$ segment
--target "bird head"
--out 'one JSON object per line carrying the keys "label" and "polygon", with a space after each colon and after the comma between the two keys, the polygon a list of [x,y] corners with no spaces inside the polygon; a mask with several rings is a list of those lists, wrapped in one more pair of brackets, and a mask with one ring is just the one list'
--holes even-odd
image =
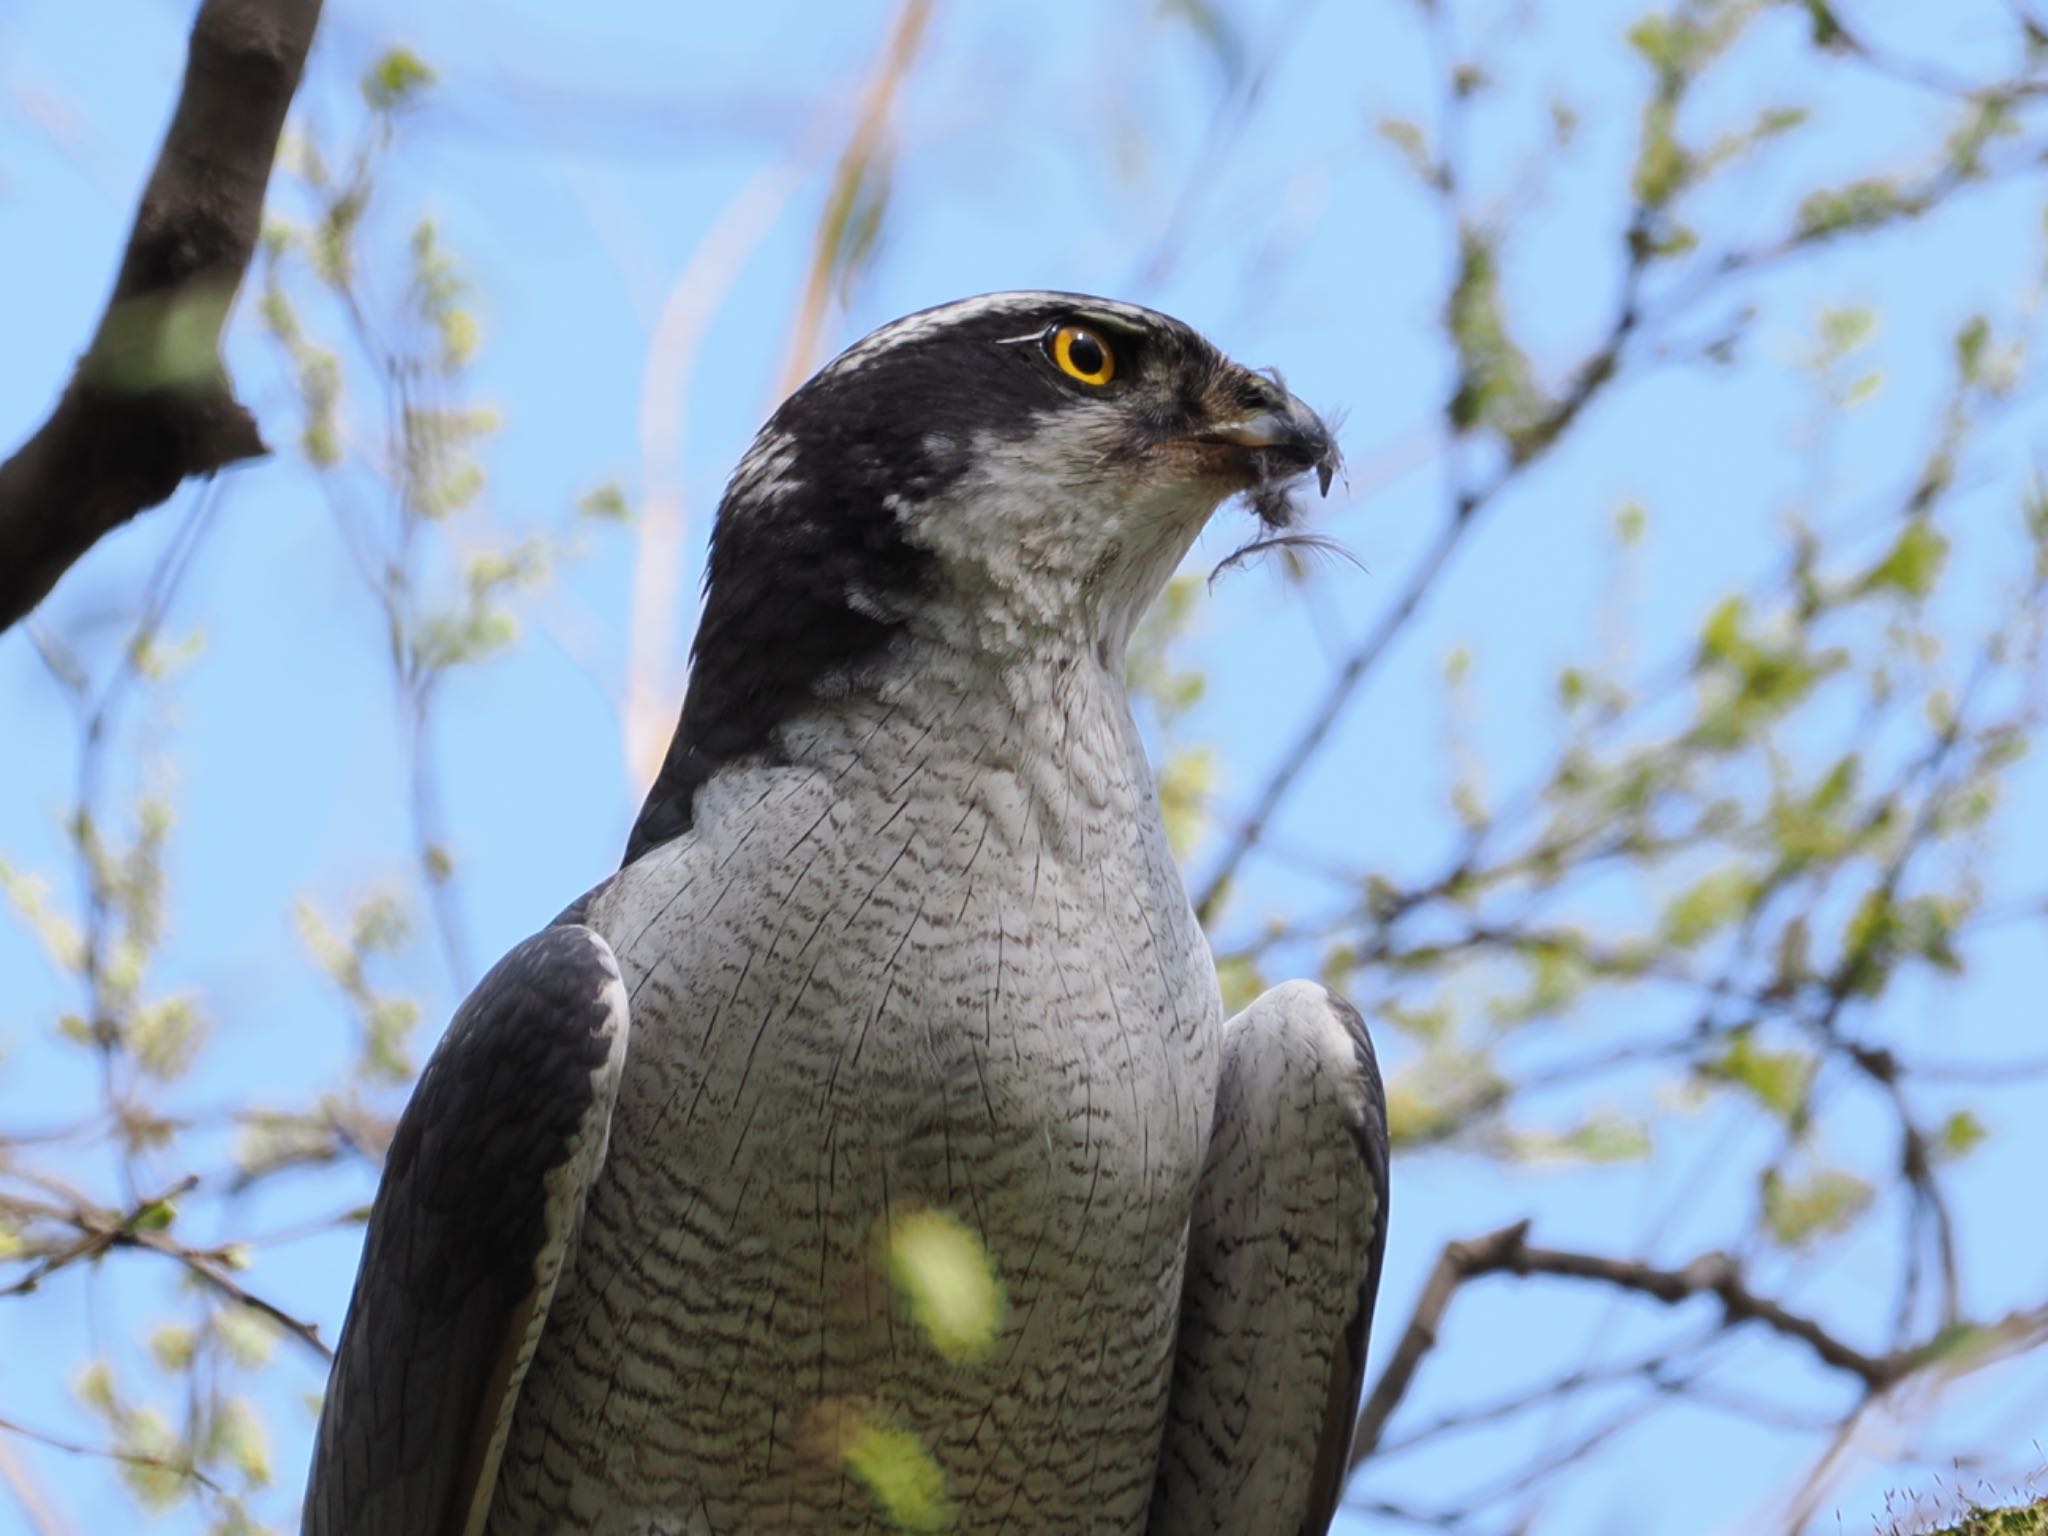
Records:
{"label": "bird head", "polygon": [[1091,655],[1119,674],[1127,635],[1219,505],[1241,492],[1269,526],[1293,520],[1287,486],[1312,472],[1325,492],[1340,459],[1329,429],[1277,377],[1233,362],[1188,325],[1147,308],[1075,294],[1013,291],[969,299],[908,315],[853,344],[790,396],[765,424],[729,482],[713,529],[704,604],[681,727],[656,792],[686,790],[721,762],[763,746],[778,724],[886,662],[906,636],[985,658],[998,668]]}
{"label": "bird head", "polygon": [[[705,646],[721,611],[762,602],[765,623],[832,623],[839,613],[866,624],[943,627],[964,643],[1001,650],[1120,638],[1159,591],[1217,506],[1242,492],[1269,523],[1293,516],[1282,487],[1312,470],[1326,491],[1339,456],[1327,427],[1273,375],[1237,365],[1186,324],[1149,309],[1070,293],[1023,292],[988,295],[922,311],[877,330],[825,366],[777,410],[735,472],[718,515],[709,570]],[[780,591],[756,587],[747,573],[774,569]]]}

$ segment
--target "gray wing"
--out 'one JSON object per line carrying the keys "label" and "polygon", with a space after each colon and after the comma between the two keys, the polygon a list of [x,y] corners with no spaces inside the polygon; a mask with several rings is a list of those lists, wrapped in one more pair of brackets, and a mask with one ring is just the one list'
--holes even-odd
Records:
{"label": "gray wing", "polygon": [[421,1076],[389,1148],[319,1426],[304,1511],[303,1536],[471,1536],[482,1528],[514,1405],[603,1153],[628,1037],[628,1001],[612,951],[594,930],[571,924],[547,929],[511,950],[465,1000]]}
{"label": "gray wing", "polygon": [[1152,1536],[1236,1533],[1323,1536],[1341,1499],[1385,1242],[1388,1153],[1384,1093],[1365,1023],[1347,1001],[1312,982],[1292,982],[1267,992],[1226,1025],[1214,1131],[1194,1200],[1174,1375],[1149,1528]]}

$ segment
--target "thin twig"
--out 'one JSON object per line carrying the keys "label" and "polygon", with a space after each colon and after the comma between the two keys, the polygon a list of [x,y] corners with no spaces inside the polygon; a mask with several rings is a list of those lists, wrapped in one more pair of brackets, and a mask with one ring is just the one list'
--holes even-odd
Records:
{"label": "thin twig", "polygon": [[0,1482],[4,1482],[13,1494],[35,1536],[71,1536],[71,1523],[56,1507],[12,1445],[0,1439]]}
{"label": "thin twig", "polygon": [[79,1442],[25,1425],[0,1415],[0,1431],[65,1453],[102,1459],[149,1470],[167,1472],[196,1483],[213,1493],[224,1496],[226,1491],[193,1462],[176,1462],[147,1453]]}
{"label": "thin twig", "polygon": [[[1543,1275],[1597,1282],[1671,1306],[1700,1296],[1718,1300],[1724,1328],[1753,1322],[1805,1346],[1821,1363],[1857,1378],[1867,1395],[1883,1392],[1940,1356],[1943,1335],[1883,1354],[1871,1354],[1845,1342],[1820,1323],[1752,1290],[1730,1255],[1711,1251],[1674,1270],[1635,1260],[1530,1246],[1527,1220],[1472,1239],[1447,1243],[1438,1257],[1391,1358],[1366,1401],[1354,1435],[1351,1464],[1356,1467],[1380,1445],[1389,1419],[1412,1385],[1424,1357],[1434,1346],[1451,1303],[1464,1283],[1490,1274]],[[2023,1337],[2048,1324],[2048,1309],[2015,1313],[1991,1326],[1986,1335],[1998,1340]]]}
{"label": "thin twig", "polygon": [[683,627],[679,598],[688,513],[683,462],[690,384],[703,340],[730,290],[798,184],[795,169],[785,166],[766,171],[749,183],[720,214],[668,291],[650,340],[639,395],[638,428],[643,503],[638,524],[627,624],[628,652],[621,713],[622,755],[634,794],[639,793],[655,774],[677,715],[671,672],[672,637]]}

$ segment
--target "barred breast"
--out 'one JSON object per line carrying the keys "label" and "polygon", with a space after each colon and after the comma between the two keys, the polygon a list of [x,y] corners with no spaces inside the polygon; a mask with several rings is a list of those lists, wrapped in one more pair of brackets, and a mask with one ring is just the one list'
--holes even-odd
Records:
{"label": "barred breast", "polygon": [[[1050,683],[1052,711],[972,689],[905,688],[812,721],[788,743],[794,765],[728,771],[699,793],[694,830],[635,865],[594,900],[587,920],[613,944],[631,993],[634,1032],[605,1165],[522,1396],[489,1529],[496,1535],[739,1536],[776,1531],[1143,1532],[1168,1388],[1188,1215],[1212,1111],[1220,1010],[1212,963],[1168,851],[1119,683],[1081,662]],[[1057,721],[1053,738],[1020,736],[1022,718]]]}

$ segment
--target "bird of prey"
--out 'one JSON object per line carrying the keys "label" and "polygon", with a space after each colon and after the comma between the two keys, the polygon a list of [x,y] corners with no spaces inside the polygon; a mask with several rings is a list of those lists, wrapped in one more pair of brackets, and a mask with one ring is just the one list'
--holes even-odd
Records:
{"label": "bird of prey", "polygon": [[1385,1237],[1388,1156],[1382,1085],[1359,1014],[1319,984],[1283,984],[1225,1022],[1214,963],[1171,855],[1125,687],[1126,641],[1217,506],[1242,492],[1270,525],[1294,516],[1282,487],[1338,464],[1330,432],[1274,375],[1238,366],[1185,324],[1143,308],[1080,295],[1028,291],[976,297],[899,319],[844,351],[776,410],[730,479],[712,534],[705,602],[678,731],[630,836],[623,868],[506,956],[461,1004],[391,1142],[319,1428],[305,1513],[306,1536],[754,1536],[767,1532],[1321,1534],[1339,1501]]}

